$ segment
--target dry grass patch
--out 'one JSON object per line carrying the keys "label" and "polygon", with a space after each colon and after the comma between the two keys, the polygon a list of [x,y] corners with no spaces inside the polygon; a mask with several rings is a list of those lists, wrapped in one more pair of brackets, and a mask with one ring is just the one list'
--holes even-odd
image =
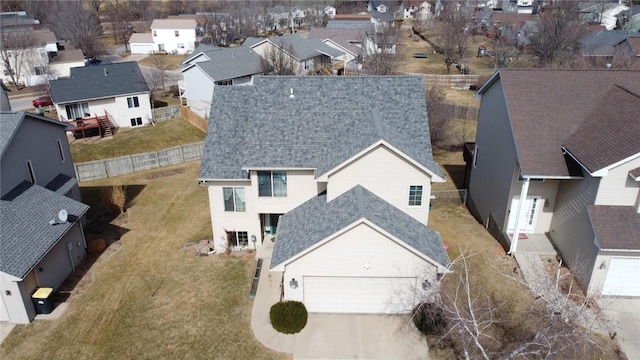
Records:
{"label": "dry grass patch", "polygon": [[180,68],[180,64],[184,61],[187,55],[174,55],[168,54],[166,55],[151,55],[140,60],[138,62],[140,65],[149,67],[154,68],[156,63],[154,59],[157,57],[162,57],[163,60],[167,70],[172,70]]}
{"label": "dry grass patch", "polygon": [[125,129],[121,128],[117,130],[113,137],[100,139],[96,137],[86,141],[82,139],[76,139],[71,142],[70,146],[73,159],[76,163],[109,158],[164,149],[170,147],[203,141],[206,134],[201,131],[182,118],[156,122],[156,126],[150,125],[138,128]]}
{"label": "dry grass patch", "polygon": [[[125,229],[120,239],[121,247],[107,258],[97,261],[91,270],[91,280],[82,294],[71,298],[67,310],[59,320],[47,321],[34,321],[31,325],[20,326],[2,343],[0,356],[3,360],[33,358],[76,359],[161,359],[172,358],[195,359],[291,359],[288,355],[276,353],[265,348],[254,339],[250,326],[252,301],[248,295],[255,265],[253,255],[196,257],[193,249],[182,250],[184,243],[212,237],[206,188],[199,186],[196,180],[199,169],[199,161],[174,166],[182,170],[172,175],[149,178],[148,174],[167,169],[152,170],[120,177],[116,180],[121,184],[141,188],[126,214],[114,219],[109,225]],[[115,178],[82,183],[82,188],[94,190],[114,185]]]}

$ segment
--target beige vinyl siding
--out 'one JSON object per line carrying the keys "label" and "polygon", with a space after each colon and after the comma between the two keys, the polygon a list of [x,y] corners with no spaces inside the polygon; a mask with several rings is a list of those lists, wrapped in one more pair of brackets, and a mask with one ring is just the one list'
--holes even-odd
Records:
{"label": "beige vinyl siding", "polygon": [[471,168],[468,204],[470,210],[479,221],[485,225],[489,223],[489,217],[493,216],[497,226],[504,226],[498,230],[503,231],[507,220],[507,214],[512,197],[511,185],[513,184],[514,172],[518,165],[516,150],[505,98],[500,78],[482,95],[482,100],[479,112],[478,127],[476,138],[477,150],[476,166]]}
{"label": "beige vinyl siding", "polygon": [[[591,276],[591,280],[588,289],[588,294],[600,294],[609,268],[610,263],[612,258],[617,257],[640,257],[640,251],[601,251],[596,258],[595,263]],[[634,275],[630,274],[637,282],[637,274]]]}
{"label": "beige vinyl siding", "polygon": [[[255,198],[251,196],[251,184],[247,181],[227,181],[225,182],[215,182],[208,187],[210,211],[211,215],[214,242],[216,251],[219,253],[226,249],[226,231],[247,231],[249,240],[253,234],[258,241],[256,245],[260,246],[262,238],[258,213],[256,213]],[[225,211],[223,191],[223,187],[243,187],[245,191],[245,201],[246,211],[242,212]],[[253,246],[250,240],[249,246]]]}
{"label": "beige vinyl siding", "polygon": [[635,206],[640,189],[640,183],[633,180],[628,174],[630,170],[640,167],[640,158],[637,158],[608,171],[608,174],[601,179],[600,184],[595,202],[596,205],[610,205]]}
{"label": "beige vinyl siding", "polygon": [[[285,287],[285,299],[303,301],[304,287],[303,276],[315,276],[368,277],[417,278],[417,283],[421,284],[424,279],[428,279],[430,283],[435,284],[437,270],[435,266],[427,262],[367,224],[361,223],[332,239],[286,266],[284,283]],[[413,305],[413,301],[416,290],[423,290],[419,289],[398,289],[395,293],[396,297],[409,299],[407,306]],[[298,289],[292,289],[288,285],[293,277],[297,280],[299,285]]]}
{"label": "beige vinyl siding", "polygon": [[[318,194],[318,186],[315,179],[313,170],[287,170],[287,197],[262,197],[258,196],[258,180],[257,171],[251,171],[251,178],[252,188],[249,192],[249,196],[255,197],[255,213],[283,214],[300,205]],[[275,169],[272,171],[285,171]]]}
{"label": "beige vinyl siding", "polygon": [[[397,154],[391,151],[383,145],[380,145],[329,176],[327,191],[327,200],[329,201],[339,196],[353,187],[359,184],[424,224],[428,222],[428,207],[431,190],[431,178],[424,172]],[[422,206],[409,206],[409,188],[413,185],[423,186]]]}
{"label": "beige vinyl siding", "polygon": [[[543,181],[531,181],[529,187],[527,197],[539,196],[541,199],[537,212],[534,233],[545,233],[549,231],[551,225],[555,203],[559,186],[559,180],[547,180]],[[521,192],[523,182],[518,180],[519,171],[515,171],[511,189],[511,195],[507,209],[510,210],[512,201],[514,196],[519,196]],[[512,214],[508,213],[505,218],[504,229],[507,229],[509,218]]]}
{"label": "beige vinyl siding", "polygon": [[585,173],[585,179],[564,180],[560,183],[557,200],[552,220],[549,234],[572,270],[578,277],[582,285],[586,288],[589,283],[595,260],[599,250],[594,242],[595,236],[587,210],[587,205],[593,204],[596,196],[599,180]]}

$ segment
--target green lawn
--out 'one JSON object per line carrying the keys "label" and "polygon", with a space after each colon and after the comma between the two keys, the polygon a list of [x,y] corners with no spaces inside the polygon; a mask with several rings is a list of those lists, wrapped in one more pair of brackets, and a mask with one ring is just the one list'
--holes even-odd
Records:
{"label": "green lawn", "polygon": [[255,263],[254,254],[245,253],[197,258],[195,248],[182,249],[185,243],[211,238],[211,226],[206,188],[196,184],[199,162],[194,162],[113,178],[83,183],[81,189],[84,200],[98,199],[101,187],[121,183],[132,189],[129,210],[105,225],[87,229],[87,239],[107,236],[114,227],[122,235],[119,241],[111,245],[87,274],[79,292],[71,296],[67,310],[59,320],[37,320],[28,325],[17,326],[0,347],[0,358],[4,360],[19,359],[291,359],[289,355],[274,352],[264,347],[254,337],[249,323],[253,301],[249,296]]}
{"label": "green lawn", "polygon": [[114,136],[110,138],[93,138],[87,141],[80,139],[75,139],[70,145],[73,161],[77,163],[103,159],[157,150],[185,144],[203,141],[205,137],[205,134],[182,118],[156,122],[155,126],[150,125],[138,128],[126,129],[121,128],[117,130]]}

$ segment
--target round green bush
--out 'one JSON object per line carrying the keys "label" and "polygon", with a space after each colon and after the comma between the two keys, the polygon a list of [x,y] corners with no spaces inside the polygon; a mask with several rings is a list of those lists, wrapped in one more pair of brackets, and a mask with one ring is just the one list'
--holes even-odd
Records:
{"label": "round green bush", "polygon": [[413,311],[412,318],[415,326],[422,334],[429,335],[444,335],[447,324],[442,308],[436,304],[427,302],[423,302],[415,307]]}
{"label": "round green bush", "polygon": [[283,301],[285,302],[280,302],[273,305],[270,310],[270,318],[273,328],[280,333],[289,334],[294,334],[299,332],[306,326],[308,315],[305,305],[301,302],[295,301]]}

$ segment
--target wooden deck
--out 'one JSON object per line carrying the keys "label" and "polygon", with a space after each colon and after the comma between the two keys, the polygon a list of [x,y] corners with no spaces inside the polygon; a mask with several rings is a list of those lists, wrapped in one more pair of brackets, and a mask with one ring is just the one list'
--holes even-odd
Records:
{"label": "wooden deck", "polygon": [[69,129],[75,134],[78,133],[82,133],[82,138],[86,140],[86,135],[88,131],[93,129],[97,129],[100,137],[109,137],[113,135],[113,134],[110,122],[107,116],[99,116],[88,118],[68,121],[69,124],[73,125],[73,128]]}

